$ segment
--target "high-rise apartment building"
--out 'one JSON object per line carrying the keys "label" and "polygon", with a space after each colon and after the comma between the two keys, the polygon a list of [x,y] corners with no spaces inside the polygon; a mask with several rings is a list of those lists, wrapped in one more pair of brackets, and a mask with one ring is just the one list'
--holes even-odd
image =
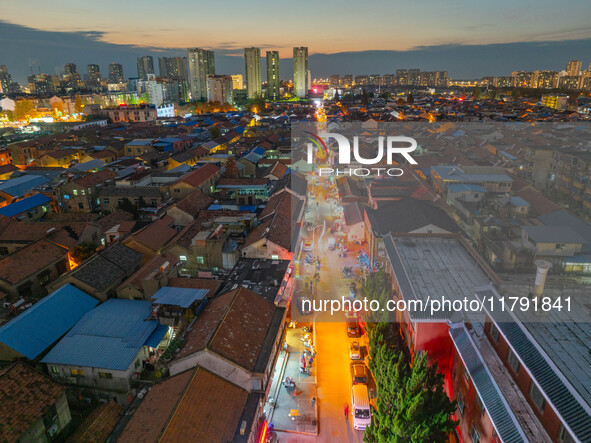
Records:
{"label": "high-rise apartment building", "polygon": [[267,97],[271,100],[277,100],[280,95],[280,88],[279,65],[279,51],[266,51],[267,67]]}
{"label": "high-rise apartment building", "polygon": [[208,102],[218,102],[222,104],[226,103],[233,104],[233,86],[232,77],[227,75],[210,75],[207,80],[207,98]]}
{"label": "high-rise apartment building", "polygon": [[244,89],[244,79],[242,74],[235,74],[231,76],[233,84],[233,89],[237,89],[240,90]]}
{"label": "high-rise apartment building", "polygon": [[109,66],[109,71],[108,75],[109,83],[124,83],[123,65],[116,63],[111,63]]}
{"label": "high-rise apartment building", "polygon": [[306,97],[309,86],[308,81],[308,47],[293,47],[293,56],[294,92],[295,96],[302,98]]}
{"label": "high-rise apartment building", "polygon": [[137,64],[138,76],[140,80],[146,81],[148,78],[148,74],[155,74],[154,67],[154,62],[152,56],[142,56],[137,59]]}
{"label": "high-rise apartment building", "polygon": [[69,76],[77,74],[77,68],[76,64],[72,63],[69,63],[64,66],[64,74],[65,76]]}
{"label": "high-rise apartment building", "polygon": [[576,76],[580,75],[580,73],[582,65],[582,61],[580,60],[572,60],[567,63],[566,69],[568,77],[569,76]]}
{"label": "high-rise apartment building", "polygon": [[166,77],[186,81],[188,80],[188,76],[187,57],[159,57],[159,72],[161,77]]}
{"label": "high-rise apartment building", "polygon": [[247,98],[252,99],[261,96],[261,67],[260,48],[244,48],[245,66],[246,80]]}
{"label": "high-rise apartment building", "polygon": [[195,101],[207,99],[207,75],[215,75],[215,67],[214,52],[200,48],[192,48],[188,50],[188,58],[187,58],[191,99]]}
{"label": "high-rise apartment building", "polygon": [[6,66],[4,65],[0,65],[0,92],[7,93],[9,92],[12,81],[11,75],[9,73]]}
{"label": "high-rise apartment building", "polygon": [[87,80],[93,83],[99,82],[101,78],[100,69],[100,68],[98,64],[88,64],[87,67]]}

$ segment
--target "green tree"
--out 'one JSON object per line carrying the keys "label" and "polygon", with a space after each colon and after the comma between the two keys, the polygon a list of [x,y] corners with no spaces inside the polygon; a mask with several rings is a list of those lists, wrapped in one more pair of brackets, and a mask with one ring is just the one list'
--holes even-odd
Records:
{"label": "green tree", "polygon": [[24,120],[32,114],[35,109],[35,105],[33,101],[25,99],[19,100],[15,102],[14,116],[16,120]]}
{"label": "green tree", "polygon": [[81,113],[84,107],[84,105],[80,95],[76,94],[75,97],[75,101],[74,105],[75,113],[79,114],[80,113]]}
{"label": "green tree", "polygon": [[213,126],[210,130],[211,135],[214,139],[221,136],[221,131],[219,127],[217,126]]}
{"label": "green tree", "polygon": [[414,98],[412,94],[412,92],[408,92],[410,93],[408,94],[406,102],[411,105],[414,103]]}
{"label": "green tree", "polygon": [[236,161],[234,157],[229,157],[229,158],[225,165],[225,174],[223,174],[227,177],[234,178],[238,177],[239,173],[239,172]]}
{"label": "green tree", "polygon": [[378,344],[369,366],[376,382],[377,396],[372,425],[366,429],[364,440],[369,443],[417,443],[446,441],[448,433],[452,431],[457,424],[451,417],[456,408],[455,402],[450,402],[443,388],[443,375],[437,372],[437,365],[427,366],[427,354],[417,358],[411,368],[406,362],[403,354],[392,349],[386,344]]}
{"label": "green tree", "polygon": [[[391,284],[386,273],[382,270],[377,271],[379,272],[371,273],[365,280],[359,291],[362,299],[366,299],[370,301],[375,300],[379,303],[379,306],[385,306],[388,301],[392,298]],[[378,311],[373,312],[373,310],[366,314],[366,322],[371,323],[376,323],[388,321],[388,311]]]}
{"label": "green tree", "polygon": [[89,257],[96,253],[97,244],[94,242],[84,242],[75,246],[73,250],[70,254],[72,258],[76,263],[80,263]]}

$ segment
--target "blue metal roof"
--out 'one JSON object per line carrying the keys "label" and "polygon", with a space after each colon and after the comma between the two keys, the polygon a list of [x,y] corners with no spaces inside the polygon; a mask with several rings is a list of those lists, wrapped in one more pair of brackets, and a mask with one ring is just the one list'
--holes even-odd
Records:
{"label": "blue metal roof", "polygon": [[48,178],[38,175],[24,175],[19,177],[10,179],[0,183],[0,190],[14,197],[20,197],[28,193],[33,189],[50,181]]}
{"label": "blue metal roof", "polygon": [[100,302],[70,284],[66,284],[34,305],[0,328],[0,342],[32,360],[36,358],[75,325],[80,319]]}
{"label": "blue metal roof", "polygon": [[529,207],[530,205],[526,200],[521,197],[517,196],[514,196],[510,198],[510,201],[513,206],[525,206]]}
{"label": "blue metal roof", "polygon": [[184,308],[188,308],[196,301],[201,301],[206,298],[207,294],[209,291],[205,289],[182,288],[174,287],[163,287],[156,292],[152,297],[153,303],[178,306]]}
{"label": "blue metal roof", "polygon": [[145,346],[156,348],[164,338],[169,329],[169,327],[165,325],[160,324],[154,331],[146,341]]}
{"label": "blue metal roof", "polygon": [[482,187],[478,185],[468,184],[452,184],[448,186],[448,188],[451,192],[481,192],[486,193],[487,191]]}
{"label": "blue metal roof", "polygon": [[15,216],[24,212],[26,212],[49,202],[50,198],[42,194],[36,194],[1,208],[0,209],[0,215],[11,217]]}
{"label": "blue metal roof", "polygon": [[99,159],[95,159],[82,163],[78,163],[73,165],[72,168],[82,172],[89,171],[95,169],[96,169],[105,165],[105,162]]}
{"label": "blue metal roof", "polygon": [[158,322],[154,320],[148,320],[152,310],[152,302],[146,301],[115,299],[110,299],[86,314],[57,344],[46,356],[42,361],[44,363],[91,367],[123,371],[128,369],[141,349],[146,343],[158,326]]}

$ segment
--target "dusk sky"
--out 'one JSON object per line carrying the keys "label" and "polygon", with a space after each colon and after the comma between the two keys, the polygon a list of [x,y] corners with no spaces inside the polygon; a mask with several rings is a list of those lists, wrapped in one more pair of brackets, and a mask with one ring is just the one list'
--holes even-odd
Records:
{"label": "dusk sky", "polygon": [[[133,58],[145,54],[181,55],[186,47],[201,47],[215,50],[217,71],[243,70],[239,62],[244,46],[256,46],[262,49],[279,49],[281,58],[291,58],[293,46],[308,46],[312,55],[310,64],[313,77],[332,73],[330,61],[337,58],[318,55],[348,52],[349,71],[333,68],[335,73],[367,73],[356,70],[362,56],[365,64],[363,69],[392,71],[399,68],[446,69],[455,77],[507,74],[517,69],[562,69],[570,57],[582,59],[585,67],[591,60],[591,33],[591,3],[587,0],[542,0],[478,2],[461,0],[353,1],[348,0],[272,2],[263,0],[211,2],[180,0],[165,2],[153,0],[105,0],[93,3],[70,0],[49,3],[36,0],[3,0],[0,27],[0,64],[5,64],[19,81],[30,72],[30,66],[51,73],[68,61],[79,64],[82,73],[87,63],[99,63],[106,73],[106,64],[112,61],[124,63],[126,77],[135,75]],[[495,72],[483,72],[488,54],[495,54]],[[471,53],[473,68],[463,67],[467,53]],[[289,65],[282,66],[282,77],[290,78]],[[437,48],[447,51],[444,58]],[[402,66],[406,63],[416,63],[416,66]],[[515,60],[524,66],[513,66]],[[366,51],[397,51],[387,53]]]}

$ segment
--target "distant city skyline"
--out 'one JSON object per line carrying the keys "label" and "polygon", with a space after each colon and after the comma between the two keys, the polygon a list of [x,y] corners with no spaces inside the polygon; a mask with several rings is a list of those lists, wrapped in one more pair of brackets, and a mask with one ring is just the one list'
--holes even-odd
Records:
{"label": "distant city skyline", "polygon": [[[185,56],[187,48],[198,47],[215,51],[218,72],[228,74],[244,74],[244,47],[257,47],[262,51],[278,51],[283,79],[292,79],[292,47],[309,47],[309,66],[313,77],[325,77],[331,74],[387,74],[399,69],[447,70],[452,78],[476,78],[489,75],[509,75],[513,70],[563,69],[567,60],[580,59],[585,67],[591,59],[591,28],[587,23],[591,13],[591,2],[575,0],[566,5],[550,0],[512,2],[505,0],[475,5],[464,0],[456,0],[442,5],[434,0],[423,0],[421,4],[367,1],[360,5],[344,0],[338,4],[303,2],[297,11],[291,11],[288,20],[279,8],[265,8],[263,0],[254,0],[247,6],[230,0],[231,16],[200,22],[198,28],[178,20],[178,10],[187,16],[197,9],[200,17],[219,17],[219,7],[214,4],[198,4],[184,0],[176,0],[174,8],[163,8],[155,1],[115,3],[111,0],[95,5],[65,0],[47,10],[36,0],[6,0],[0,22],[0,63],[7,66],[15,79],[22,83],[32,72],[54,73],[70,62],[78,65],[99,64],[104,73],[110,63],[121,63],[127,76],[135,76],[138,56],[161,57]],[[251,24],[258,22],[265,23],[264,32]]]}

